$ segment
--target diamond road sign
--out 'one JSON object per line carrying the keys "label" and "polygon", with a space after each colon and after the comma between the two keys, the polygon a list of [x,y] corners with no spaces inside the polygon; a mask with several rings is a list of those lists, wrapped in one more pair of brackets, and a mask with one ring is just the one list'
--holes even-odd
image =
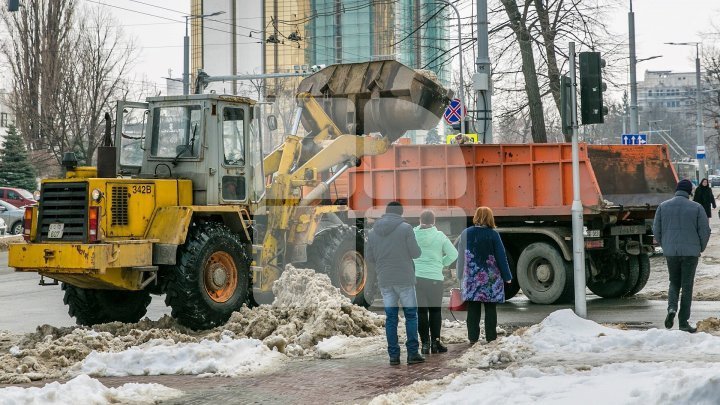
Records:
{"label": "diamond road sign", "polygon": [[621,143],[624,145],[643,145],[647,144],[647,134],[622,134],[621,137]]}

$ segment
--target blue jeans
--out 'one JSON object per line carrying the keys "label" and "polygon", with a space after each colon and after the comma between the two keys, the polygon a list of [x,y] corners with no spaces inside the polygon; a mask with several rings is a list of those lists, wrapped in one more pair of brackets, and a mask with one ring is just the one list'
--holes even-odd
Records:
{"label": "blue jeans", "polygon": [[418,352],[419,347],[418,338],[418,323],[416,291],[414,286],[392,286],[388,287],[380,287],[383,299],[386,316],[386,336],[388,344],[388,353],[391,358],[399,358],[400,354],[400,349],[397,332],[399,308],[398,303],[403,307],[406,323],[406,335],[407,333],[406,347],[408,355]]}

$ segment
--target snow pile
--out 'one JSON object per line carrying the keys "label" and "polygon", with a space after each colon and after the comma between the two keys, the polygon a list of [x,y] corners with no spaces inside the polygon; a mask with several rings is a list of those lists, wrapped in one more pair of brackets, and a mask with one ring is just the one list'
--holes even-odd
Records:
{"label": "snow pile", "polygon": [[[386,352],[387,346],[386,340],[384,335],[380,336],[367,337],[343,336],[334,336],[321,340],[315,347],[315,356],[322,359],[339,358],[354,358],[368,356]],[[405,340],[399,336],[401,342]]]}
{"label": "snow pile", "polygon": [[[46,325],[22,337],[0,334],[0,383],[24,383],[45,378],[60,378],[68,375],[68,371],[72,366],[72,374],[81,371],[97,375],[176,374],[215,373],[230,375],[267,370],[277,364],[279,352],[288,355],[312,355],[314,346],[323,339],[338,335],[362,337],[380,336],[385,318],[350,303],[332,284],[328,277],[307,269],[296,269],[289,266],[273,287],[276,298],[272,305],[265,305],[252,309],[244,307],[233,315],[226,325],[209,331],[194,332],[166,316],[157,321],[144,320],[136,324],[110,323],[92,327],[58,328]],[[164,358],[173,358],[167,363]]]}
{"label": "snow pile", "polygon": [[[653,329],[642,331],[613,329],[578,317],[570,310],[561,310],[553,313],[540,323],[489,344],[477,344],[457,361],[458,365],[473,368],[464,373],[439,380],[417,383],[397,393],[376,398],[372,403],[499,403],[512,396],[514,404],[576,404],[579,398],[590,404],[633,404],[638,403],[671,404],[677,403],[716,404],[720,394],[720,338],[706,333],[689,334],[681,331]],[[720,324],[716,318],[700,322],[704,328],[717,328]]]}
{"label": "snow pile", "polygon": [[177,343],[166,340],[156,340],[116,353],[103,353],[92,351],[76,368],[79,372],[95,376],[160,375],[187,374],[193,375],[208,374],[235,377],[243,374],[268,372],[274,370],[281,365],[286,357],[279,353],[268,349],[261,341],[253,339],[234,339],[233,333],[225,333],[219,341],[203,340],[198,343]]}
{"label": "snow pile", "polygon": [[67,368],[82,360],[92,352],[116,352],[157,339],[178,343],[195,341],[197,338],[185,333],[192,333],[175,324],[175,321],[167,316],[157,321],[144,320],[136,324],[111,323],[97,326],[93,329],[79,328],[56,328],[46,325],[38,327],[36,332],[24,335],[16,344],[0,356],[0,383],[24,383],[45,378],[59,378],[66,375]]}
{"label": "snow pile", "polygon": [[276,298],[271,305],[263,305],[253,309],[243,308],[234,314],[223,329],[231,331],[237,335],[263,340],[268,346],[289,355],[307,354],[317,343],[326,338],[343,335],[348,336],[364,337],[380,335],[384,324],[384,318],[352,303],[337,288],[332,286],[328,275],[314,273],[312,269],[297,269],[288,265],[281,277],[272,287]]}
{"label": "snow pile", "polygon": [[711,317],[705,319],[698,322],[696,326],[699,332],[703,332],[715,335],[720,335],[720,319],[715,317]]}
{"label": "snow pile", "polygon": [[434,381],[416,383],[399,392],[378,397],[371,401],[373,405],[402,403],[463,404],[495,404],[507,402],[510,397],[513,404],[541,404],[566,405],[577,404],[580,399],[583,404],[636,404],[640,403],[655,404],[716,404],[720,394],[720,365],[715,363],[687,363],[683,362],[653,363],[632,362],[605,365],[587,370],[578,370],[559,367],[538,368],[534,367],[522,367],[512,371],[498,370],[487,372],[476,370]]}
{"label": "snow pile", "polygon": [[86,375],[81,375],[63,384],[56,382],[50,383],[40,388],[34,387],[28,388],[12,387],[0,389],[0,403],[8,405],[55,405],[61,405],[73,403],[80,403],[89,405],[112,404],[153,404],[178,397],[182,395],[181,391],[173,389],[157,384],[142,384],[130,383],[114,388],[108,388],[97,380],[91,378]]}

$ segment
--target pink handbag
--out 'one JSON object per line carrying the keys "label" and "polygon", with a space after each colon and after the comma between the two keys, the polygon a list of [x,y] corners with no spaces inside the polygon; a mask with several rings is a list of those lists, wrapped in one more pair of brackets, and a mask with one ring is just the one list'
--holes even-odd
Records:
{"label": "pink handbag", "polygon": [[450,292],[450,299],[448,309],[451,311],[467,311],[467,304],[462,298],[461,292],[459,288],[452,288]]}

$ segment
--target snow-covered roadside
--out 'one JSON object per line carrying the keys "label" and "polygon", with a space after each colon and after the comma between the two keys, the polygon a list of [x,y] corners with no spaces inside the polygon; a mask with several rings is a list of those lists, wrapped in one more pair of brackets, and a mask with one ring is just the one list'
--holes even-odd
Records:
{"label": "snow-covered roadside", "polygon": [[41,387],[22,388],[16,387],[0,388],[0,403],[7,405],[63,405],[73,403],[80,403],[88,405],[120,404],[154,404],[181,396],[183,392],[157,384],[144,384],[128,383],[116,388],[108,388],[97,380],[84,375],[80,375],[65,383],[53,382]]}
{"label": "snow-covered roadside", "polygon": [[373,404],[401,403],[495,403],[512,398],[512,403],[555,404],[578,403],[578,398],[582,398],[582,403],[610,403],[614,404],[637,403],[670,404],[680,403],[715,404],[720,396],[720,337],[705,333],[689,334],[684,332],[653,329],[645,331],[624,330],[606,327],[577,317],[569,310],[561,310],[551,314],[541,323],[489,344],[478,344],[457,360],[456,365],[468,367],[468,371],[439,380],[416,383],[396,393],[384,395],[374,399]]}

